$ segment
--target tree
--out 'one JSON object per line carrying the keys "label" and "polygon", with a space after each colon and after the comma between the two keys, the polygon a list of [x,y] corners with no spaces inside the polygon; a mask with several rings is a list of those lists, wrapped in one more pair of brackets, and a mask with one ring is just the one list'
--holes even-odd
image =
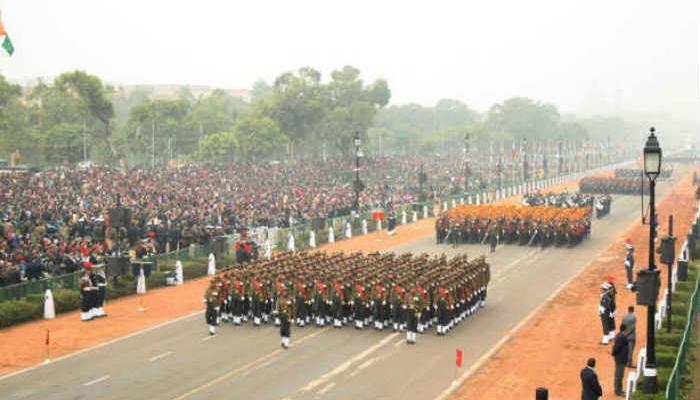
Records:
{"label": "tree", "polygon": [[4,149],[8,153],[25,147],[30,148],[33,144],[31,140],[27,140],[26,133],[26,124],[27,108],[21,100],[21,89],[19,85],[9,83],[4,76],[0,75],[0,148]]}
{"label": "tree", "polygon": [[366,137],[366,133],[379,109],[387,104],[390,97],[388,86],[384,80],[377,80],[371,85],[365,86],[360,78],[360,70],[351,66],[346,66],[331,73],[331,80],[326,86],[327,102],[328,106],[322,124],[322,134],[325,142],[332,142],[339,152],[346,154],[352,150],[352,139],[355,132],[359,133],[362,137]]}
{"label": "tree", "polygon": [[82,71],[76,70],[76,71],[65,73],[59,76],[54,82],[55,86],[67,93],[80,99],[85,112],[98,120],[103,125],[104,131],[104,138],[108,147],[111,160],[119,154],[111,140],[111,133],[110,124],[115,114],[113,104],[109,96],[109,88],[104,87],[100,79],[96,76],[88,74]]}
{"label": "tree", "polygon": [[227,161],[231,161],[234,159],[234,155],[238,149],[238,144],[235,133],[231,131],[226,131],[205,136],[199,143],[194,155],[197,160],[212,163],[222,163]]}
{"label": "tree", "polygon": [[296,74],[290,72],[282,74],[275,80],[272,93],[267,101],[260,103],[264,114],[274,120],[289,139],[289,155],[290,159],[294,158],[295,145],[308,137],[311,132],[317,132],[318,125],[323,117],[325,109],[324,94],[324,88],[321,82],[321,73],[309,67],[303,67],[298,70]]}
{"label": "tree", "polygon": [[133,154],[142,153],[142,164],[151,157],[151,163],[159,164],[158,159],[159,157],[161,165],[170,155],[168,150],[173,149],[173,157],[177,158],[179,154],[188,154],[194,151],[197,146],[196,141],[192,136],[192,132],[188,128],[187,123],[191,108],[189,103],[186,99],[158,100],[147,99],[133,107],[130,111],[127,127],[127,135]]}
{"label": "tree", "polygon": [[506,132],[510,137],[533,139],[551,138],[556,135],[560,118],[559,113],[553,105],[544,103],[536,102],[530,99],[517,97],[506,100],[501,104],[494,105],[487,114],[486,123],[487,129]]}
{"label": "tree", "polygon": [[197,132],[197,137],[201,138],[208,134],[213,133],[231,130],[239,118],[248,112],[249,105],[241,100],[228,95],[223,91],[217,89],[208,94],[200,96],[192,107],[190,127],[192,131]]}
{"label": "tree", "polygon": [[287,144],[287,138],[282,132],[277,124],[272,119],[262,116],[251,116],[242,119],[236,124],[234,129],[236,142],[238,143],[238,149],[241,155],[247,159],[259,160],[260,159],[269,159],[284,152]]}

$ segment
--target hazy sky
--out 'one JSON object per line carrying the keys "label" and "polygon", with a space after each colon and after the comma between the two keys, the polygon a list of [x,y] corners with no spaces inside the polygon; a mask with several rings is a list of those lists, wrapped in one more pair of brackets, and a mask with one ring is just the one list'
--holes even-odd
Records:
{"label": "hazy sky", "polygon": [[333,69],[348,64],[359,67],[366,79],[387,78],[392,92],[392,103],[416,102],[428,105],[443,97],[457,98],[482,111],[507,97],[522,95],[555,103],[562,111],[577,112],[592,108],[638,110],[697,117],[698,35],[698,0],[646,1],[639,0],[465,1],[297,1],[59,0],[0,0],[3,21],[17,49],[14,57],[0,54],[0,71],[14,81],[41,76],[53,76],[78,67],[114,83],[156,83],[203,84],[230,87],[247,87],[258,78],[271,80],[280,73],[306,64],[322,71],[325,76]]}

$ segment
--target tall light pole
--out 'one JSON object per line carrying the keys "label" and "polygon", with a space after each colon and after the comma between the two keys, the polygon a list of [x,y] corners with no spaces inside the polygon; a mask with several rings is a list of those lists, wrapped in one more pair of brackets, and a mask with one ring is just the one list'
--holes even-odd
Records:
{"label": "tall light pole", "polygon": [[355,215],[359,215],[359,198],[360,192],[364,189],[364,185],[360,179],[359,173],[360,169],[360,159],[363,155],[360,148],[361,142],[359,132],[355,132],[353,137],[353,141],[355,148],[355,181],[354,183],[355,197],[353,205],[353,210],[355,213]]}
{"label": "tall light pole", "polygon": [[464,176],[465,180],[464,187],[464,192],[466,196],[469,191],[469,176],[470,172],[469,163],[469,134],[470,133],[466,132],[464,138],[464,146],[463,150],[464,162]]}
{"label": "tall light pole", "polygon": [[[656,278],[652,282],[658,282],[659,271],[655,269],[655,262],[654,239],[656,234],[655,197],[655,181],[660,173],[661,168],[662,152],[655,134],[655,128],[652,126],[643,151],[644,161],[644,172],[648,178],[650,183],[650,208],[649,261],[648,273]],[[647,336],[646,351],[647,357],[644,369],[644,393],[657,393],[658,387],[656,370],[655,347],[655,329],[654,325],[656,301],[658,286],[654,284],[652,290],[652,298],[650,303],[647,307]]]}

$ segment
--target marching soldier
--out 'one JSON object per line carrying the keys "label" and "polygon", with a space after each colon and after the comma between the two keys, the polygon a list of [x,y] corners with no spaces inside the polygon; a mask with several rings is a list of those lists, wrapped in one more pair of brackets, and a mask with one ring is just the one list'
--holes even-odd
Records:
{"label": "marching soldier", "polygon": [[289,346],[291,334],[291,321],[294,317],[293,307],[291,299],[285,293],[281,293],[279,300],[279,312],[280,324],[281,346],[286,350]]}
{"label": "marching soldier", "polygon": [[220,304],[220,293],[217,287],[212,283],[206,291],[204,300],[206,304],[205,319],[208,326],[210,335],[216,335],[216,328],[218,325],[218,316]]}
{"label": "marching soldier", "polygon": [[420,318],[420,311],[417,305],[419,302],[418,296],[411,296],[408,303],[407,308],[407,321],[406,328],[407,332],[406,337],[407,344],[415,344],[417,337],[417,330],[418,322]]}

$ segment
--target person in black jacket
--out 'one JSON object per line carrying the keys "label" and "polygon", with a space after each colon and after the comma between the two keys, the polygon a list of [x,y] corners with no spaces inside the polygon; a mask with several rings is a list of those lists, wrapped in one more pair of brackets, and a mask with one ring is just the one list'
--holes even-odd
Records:
{"label": "person in black jacket", "polygon": [[629,354],[628,349],[628,340],[627,336],[629,333],[625,324],[620,324],[620,332],[615,337],[612,352],[615,362],[615,369],[614,384],[615,394],[619,396],[624,396],[624,392],[622,389],[622,381],[625,368],[628,362],[628,358]]}
{"label": "person in black jacket", "polygon": [[582,391],[581,400],[598,400],[602,395],[602,389],[599,383],[598,378],[594,370],[596,361],[595,358],[589,358],[587,362],[587,366],[581,371],[580,375],[582,386]]}

